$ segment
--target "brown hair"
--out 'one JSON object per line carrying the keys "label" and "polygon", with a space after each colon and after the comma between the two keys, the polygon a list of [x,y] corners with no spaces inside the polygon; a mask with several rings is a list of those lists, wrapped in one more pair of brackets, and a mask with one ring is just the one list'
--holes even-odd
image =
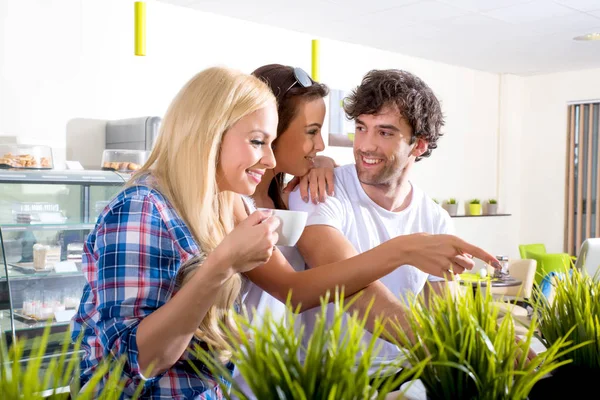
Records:
{"label": "brown hair", "polygon": [[[270,64],[262,66],[255,70],[252,74],[262,80],[269,86],[276,98],[277,102],[277,107],[279,120],[277,130],[278,137],[287,130],[292,120],[296,117],[298,105],[302,101],[309,101],[325,97],[329,92],[328,87],[311,79],[312,86],[304,87],[296,82],[293,67],[279,64]],[[278,173],[270,184],[268,192],[269,196],[273,201],[277,209],[285,209],[287,208],[281,197],[281,193],[283,188],[285,173]],[[273,143],[274,148],[277,143],[277,138]]]}
{"label": "brown hair", "polygon": [[413,131],[412,144],[420,137],[428,143],[428,150],[415,160],[418,161],[424,157],[429,157],[433,149],[437,148],[437,141],[443,134],[440,129],[444,124],[444,118],[439,101],[431,89],[418,77],[408,72],[394,69],[387,70],[373,70],[367,73],[360,84],[344,101],[344,109],[348,117],[353,120],[364,114],[378,114],[385,106],[393,106],[397,108],[401,115],[410,125]]}

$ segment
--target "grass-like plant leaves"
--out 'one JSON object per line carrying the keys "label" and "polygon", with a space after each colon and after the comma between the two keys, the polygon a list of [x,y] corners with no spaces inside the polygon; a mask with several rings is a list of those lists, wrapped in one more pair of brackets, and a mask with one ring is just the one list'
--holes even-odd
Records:
{"label": "grass-like plant leaves", "polygon": [[[303,345],[303,338],[307,333],[300,322],[300,318],[292,309],[288,300],[288,310],[285,319],[274,318],[268,311],[262,316],[262,323],[253,325],[247,315],[241,314],[235,317],[238,333],[229,332],[233,362],[246,381],[254,397],[264,400],[327,400],[342,399],[349,400],[382,399],[399,383],[419,376],[428,360],[416,364],[413,368],[405,369],[393,379],[383,379],[397,373],[403,366],[404,360],[400,359],[389,365],[379,365],[374,379],[370,374],[374,359],[380,350],[376,339],[381,337],[384,329],[382,322],[378,321],[367,346],[363,341],[368,312],[362,318],[349,310],[356,297],[346,303],[342,294],[336,293],[334,303],[333,324],[326,323],[328,296],[322,299],[321,312],[318,316],[305,349]],[[220,382],[223,393],[231,386],[231,393],[224,396],[228,399],[233,395],[242,400],[250,398],[251,393],[244,393],[227,369],[211,357],[210,353],[198,347],[194,355],[207,365],[213,375],[224,377]]]}
{"label": "grass-like plant leaves", "polygon": [[509,314],[498,324],[499,310],[489,289],[481,288],[474,293],[470,289],[462,295],[452,297],[449,288],[445,294],[439,295],[434,293],[426,300],[422,295],[409,302],[408,322],[414,334],[414,340],[397,324],[393,325],[399,345],[405,349],[409,361],[414,365],[430,359],[420,377],[430,399],[480,399],[484,400],[513,399],[526,399],[534,384],[546,375],[569,361],[560,361],[575,347],[565,338],[559,338],[544,352],[527,362],[527,357],[537,324],[534,319],[524,338],[516,340],[514,322]]}

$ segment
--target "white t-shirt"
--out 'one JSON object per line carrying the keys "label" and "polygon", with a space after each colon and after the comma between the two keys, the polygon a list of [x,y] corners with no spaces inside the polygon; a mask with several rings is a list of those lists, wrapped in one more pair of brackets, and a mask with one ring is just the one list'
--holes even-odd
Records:
{"label": "white t-shirt", "polygon": [[[355,164],[335,168],[335,195],[328,197],[326,201],[317,205],[303,202],[297,190],[290,194],[289,205],[291,210],[305,211],[309,213],[307,225],[327,225],[338,229],[353,245],[359,253],[367,251],[397,236],[415,233],[424,233],[437,234],[453,232],[452,220],[446,211],[427,196],[416,186],[412,184],[412,199],[407,208],[399,212],[391,212],[379,206],[368,197],[358,179]],[[404,265],[379,280],[397,296],[405,297],[409,292],[418,293],[423,289],[429,275],[412,266]],[[392,361],[399,353],[399,349],[388,342],[380,339],[376,345],[381,345],[381,350],[375,362],[376,366],[381,362]],[[314,321],[315,315],[320,312],[320,307],[304,312],[302,317],[306,326],[306,332],[310,334]],[[364,338],[367,343],[372,337],[367,331]],[[331,304],[328,310],[328,316],[334,312]]]}

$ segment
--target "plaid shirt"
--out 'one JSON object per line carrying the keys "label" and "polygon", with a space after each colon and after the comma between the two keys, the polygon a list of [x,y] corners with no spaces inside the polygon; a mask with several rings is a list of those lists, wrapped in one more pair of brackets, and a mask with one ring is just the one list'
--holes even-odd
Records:
{"label": "plaid shirt", "polygon": [[[146,186],[141,185],[127,188],[115,197],[100,215],[93,231],[89,234],[84,247],[82,270],[87,279],[80,306],[71,323],[73,341],[83,335],[82,348],[85,352],[81,364],[80,387],[87,383],[100,361],[108,357],[125,357],[124,376],[126,380],[124,398],[132,396],[139,384],[145,385],[142,398],[153,399],[221,399],[222,395],[214,379],[208,373],[201,379],[188,364],[189,355],[187,351],[172,368],[157,376],[147,379],[143,376],[138,363],[138,350],[136,340],[137,329],[141,320],[166,303],[176,292],[176,275],[181,265],[200,251],[187,226],[163,195],[159,192]],[[101,390],[106,380],[98,385],[97,390]]]}

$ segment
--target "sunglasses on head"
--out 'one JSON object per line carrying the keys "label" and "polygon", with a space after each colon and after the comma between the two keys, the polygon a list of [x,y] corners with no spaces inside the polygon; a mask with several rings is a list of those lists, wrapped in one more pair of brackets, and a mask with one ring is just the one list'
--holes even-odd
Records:
{"label": "sunglasses on head", "polygon": [[309,87],[313,85],[313,81],[307,73],[302,69],[298,67],[294,67],[293,70],[294,75],[295,79],[294,83],[285,90],[282,95],[283,96],[291,89],[298,84],[303,87]]}

